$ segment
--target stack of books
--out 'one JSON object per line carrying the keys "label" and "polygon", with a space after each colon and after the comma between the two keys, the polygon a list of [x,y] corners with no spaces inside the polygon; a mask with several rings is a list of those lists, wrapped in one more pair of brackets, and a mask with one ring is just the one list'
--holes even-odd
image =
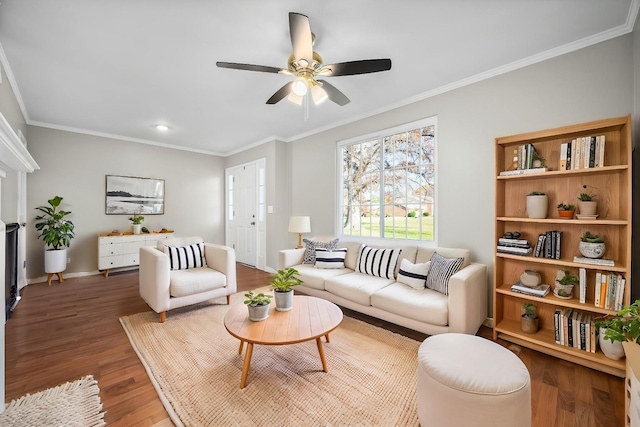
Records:
{"label": "stack of books", "polygon": [[497,247],[497,251],[500,253],[512,254],[526,256],[532,254],[532,249],[528,240],[520,239],[515,239],[499,238]]}
{"label": "stack of books", "polygon": [[561,255],[561,249],[562,231],[552,230],[539,234],[534,253],[535,257],[554,259],[560,259]]}
{"label": "stack of books", "polygon": [[616,311],[621,309],[624,296],[624,291],[626,280],[621,274],[610,272],[601,272],[596,272],[595,286],[594,305],[598,307]]}
{"label": "stack of books", "polygon": [[554,320],[555,340],[556,344],[562,345],[594,353],[596,352],[596,329],[594,323],[594,319],[591,314],[567,308],[557,308],[554,313]]}
{"label": "stack of books", "polygon": [[610,266],[614,266],[615,264],[613,260],[609,259],[604,259],[600,258],[600,259],[581,257],[575,256],[574,257],[573,261],[577,263],[589,264],[591,265]]}
{"label": "stack of books", "polygon": [[504,171],[499,173],[500,176],[507,176],[529,174],[538,174],[547,172],[547,168],[536,162],[536,159],[540,160],[541,158],[537,154],[534,145],[530,143],[514,147],[512,170]]}
{"label": "stack of books", "polygon": [[550,286],[545,284],[541,284],[537,286],[533,287],[529,287],[524,285],[519,281],[511,285],[511,291],[514,292],[527,295],[539,297],[545,297],[550,291]]}
{"label": "stack of books", "polygon": [[573,139],[571,142],[561,144],[560,151],[560,159],[559,170],[569,170],[584,169],[604,166],[605,140],[605,135],[590,136]]}

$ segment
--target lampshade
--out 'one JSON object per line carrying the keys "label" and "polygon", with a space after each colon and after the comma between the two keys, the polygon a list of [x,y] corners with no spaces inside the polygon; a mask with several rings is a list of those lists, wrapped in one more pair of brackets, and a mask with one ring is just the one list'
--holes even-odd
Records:
{"label": "lampshade", "polygon": [[326,92],[321,86],[317,85],[311,89],[311,94],[313,98],[315,106],[320,104],[327,99],[328,99],[328,96]]}
{"label": "lampshade", "polygon": [[291,216],[290,218],[288,230],[289,232],[298,233],[308,233],[311,231],[310,224],[310,216]]}
{"label": "lampshade", "polygon": [[303,96],[307,93],[308,89],[308,84],[305,78],[301,77],[298,77],[293,83],[291,87],[291,91],[297,95],[299,96]]}

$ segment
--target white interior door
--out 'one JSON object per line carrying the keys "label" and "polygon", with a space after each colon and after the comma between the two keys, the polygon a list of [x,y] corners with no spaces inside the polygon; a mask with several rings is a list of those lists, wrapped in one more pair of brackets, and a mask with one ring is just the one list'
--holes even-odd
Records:
{"label": "white interior door", "polygon": [[255,267],[257,263],[257,213],[256,164],[252,163],[230,169],[227,175],[228,195],[228,233],[231,238],[230,245],[235,249],[237,261]]}

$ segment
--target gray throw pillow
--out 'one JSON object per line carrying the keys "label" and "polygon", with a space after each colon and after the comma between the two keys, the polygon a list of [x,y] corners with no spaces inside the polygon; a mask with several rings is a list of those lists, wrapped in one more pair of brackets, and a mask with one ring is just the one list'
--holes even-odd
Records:
{"label": "gray throw pillow", "polygon": [[316,261],[316,248],[321,248],[331,250],[336,249],[339,239],[335,239],[328,242],[322,242],[306,239],[302,239],[305,246],[305,250],[303,264],[310,264],[314,265]]}

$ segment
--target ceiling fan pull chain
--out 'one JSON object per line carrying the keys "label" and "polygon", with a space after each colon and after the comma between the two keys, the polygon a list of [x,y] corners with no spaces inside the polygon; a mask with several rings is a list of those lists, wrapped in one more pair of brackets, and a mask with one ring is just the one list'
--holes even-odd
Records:
{"label": "ceiling fan pull chain", "polygon": [[304,116],[305,122],[308,120],[309,116],[309,97],[307,93],[304,97]]}

